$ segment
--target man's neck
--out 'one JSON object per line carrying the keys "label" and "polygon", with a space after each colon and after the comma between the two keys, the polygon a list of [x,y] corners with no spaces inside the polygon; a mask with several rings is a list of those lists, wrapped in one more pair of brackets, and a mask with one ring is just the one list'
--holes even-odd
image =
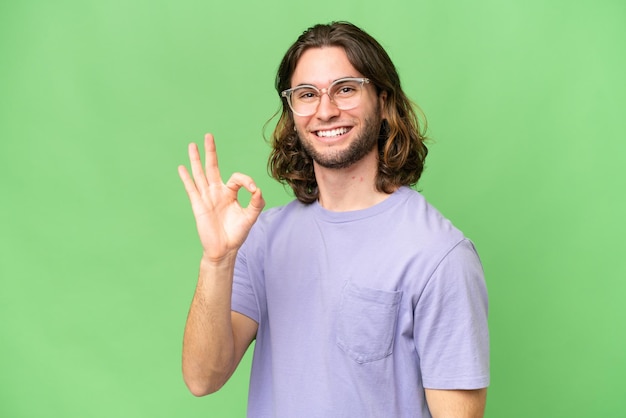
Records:
{"label": "man's neck", "polygon": [[376,190],[376,176],[378,168],[377,155],[373,153],[348,168],[338,169],[328,169],[315,164],[315,171],[319,192],[319,204],[327,210],[339,212],[364,209],[375,205],[386,199],[390,195]]}

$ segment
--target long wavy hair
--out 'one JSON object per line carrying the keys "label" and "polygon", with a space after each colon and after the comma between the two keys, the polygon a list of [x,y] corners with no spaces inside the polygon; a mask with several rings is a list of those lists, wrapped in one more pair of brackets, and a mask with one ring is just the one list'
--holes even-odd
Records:
{"label": "long wavy hair", "polygon": [[[342,47],[353,67],[370,80],[379,95],[386,91],[383,114],[385,118],[381,124],[378,142],[379,160],[376,187],[380,192],[390,193],[400,186],[411,186],[417,183],[424,168],[424,162],[428,152],[425,142],[425,119],[422,113],[408,98],[402,90],[398,73],[387,53],[377,41],[358,27],[348,22],[334,22],[330,24],[320,24],[307,29],[288,50],[283,58],[278,70],[275,82],[275,87],[279,95],[284,90],[290,88],[291,79],[301,55],[309,48]],[[268,163],[268,170],[272,177],[282,183],[291,186],[298,201],[309,204],[317,200],[319,192],[312,159],[304,150],[295,130],[293,115],[285,98],[282,98],[282,108],[280,116],[271,138],[272,151]],[[423,130],[416,112],[420,114],[424,123]]]}

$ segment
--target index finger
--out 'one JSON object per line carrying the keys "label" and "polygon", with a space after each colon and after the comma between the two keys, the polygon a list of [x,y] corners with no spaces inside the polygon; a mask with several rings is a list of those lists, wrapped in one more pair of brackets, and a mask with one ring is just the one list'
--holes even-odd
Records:
{"label": "index finger", "polygon": [[212,134],[209,133],[205,135],[205,171],[208,184],[217,183],[222,184],[222,181],[218,165],[216,148],[214,138]]}

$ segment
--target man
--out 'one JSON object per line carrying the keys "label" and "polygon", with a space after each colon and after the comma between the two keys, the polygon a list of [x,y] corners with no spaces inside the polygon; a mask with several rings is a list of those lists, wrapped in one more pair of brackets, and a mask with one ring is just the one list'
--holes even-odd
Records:
{"label": "man", "polygon": [[[218,390],[232,374],[250,344],[256,338],[247,413],[254,417],[483,417],[489,374],[487,297],[481,264],[471,242],[409,186],[418,182],[427,152],[413,108],[401,89],[396,70],[383,48],[364,31],[346,22],[311,27],[289,48],[280,66],[275,84],[284,104],[274,135],[269,165],[273,177],[292,186],[297,199],[287,205],[261,213],[265,203],[252,178],[237,172],[224,184],[219,173],[213,136],[205,136],[206,162],[203,170],[197,145],[189,145],[192,175],[182,166],[178,170],[190,199],[203,249],[198,282],[185,329],[183,353],[183,374],[190,391],[198,397]],[[238,204],[237,193],[242,188],[252,194],[246,208]]]}

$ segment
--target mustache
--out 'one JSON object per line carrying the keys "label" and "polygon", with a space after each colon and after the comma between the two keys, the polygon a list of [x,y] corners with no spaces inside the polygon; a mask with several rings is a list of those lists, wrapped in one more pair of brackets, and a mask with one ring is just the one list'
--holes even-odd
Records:
{"label": "mustache", "polygon": [[326,123],[318,123],[305,129],[309,132],[313,132],[321,130],[335,129],[343,127],[347,127],[350,128],[356,125],[356,122],[353,120],[340,120]]}

